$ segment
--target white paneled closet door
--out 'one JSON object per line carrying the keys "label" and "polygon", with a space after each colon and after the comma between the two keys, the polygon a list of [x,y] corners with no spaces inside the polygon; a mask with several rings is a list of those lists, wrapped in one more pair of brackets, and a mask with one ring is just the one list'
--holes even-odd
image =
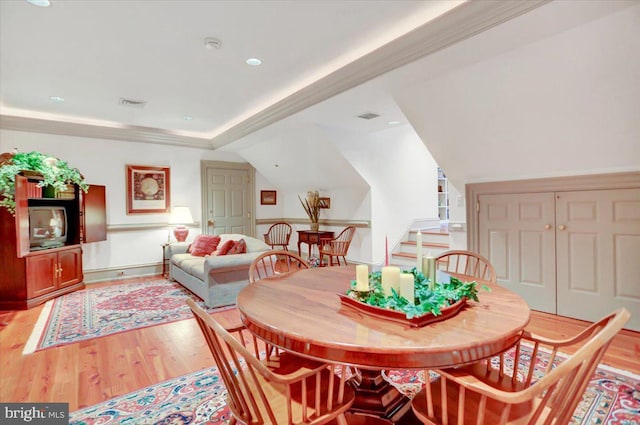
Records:
{"label": "white paneled closet door", "polygon": [[557,287],[558,314],[591,321],[596,321],[613,310],[623,306],[633,313],[627,328],[640,331],[640,189],[619,189],[611,190],[556,192]]}
{"label": "white paneled closet door", "polygon": [[556,313],[555,238],[555,210],[553,193],[528,193],[526,194],[491,194],[479,196],[479,252],[490,260],[496,271],[499,284],[521,295],[533,310]]}

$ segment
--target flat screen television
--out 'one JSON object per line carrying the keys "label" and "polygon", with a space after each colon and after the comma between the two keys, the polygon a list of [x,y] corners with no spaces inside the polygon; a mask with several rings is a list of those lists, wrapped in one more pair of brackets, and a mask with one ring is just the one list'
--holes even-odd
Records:
{"label": "flat screen television", "polygon": [[30,244],[31,250],[46,249],[64,246],[67,240],[67,232],[68,226],[66,209],[62,206],[31,206],[29,209],[29,228]]}

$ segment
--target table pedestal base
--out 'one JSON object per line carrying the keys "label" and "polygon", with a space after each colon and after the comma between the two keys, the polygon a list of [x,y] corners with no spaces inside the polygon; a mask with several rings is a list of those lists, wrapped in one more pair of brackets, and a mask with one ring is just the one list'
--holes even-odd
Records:
{"label": "table pedestal base", "polygon": [[355,400],[349,411],[353,413],[354,418],[360,415],[365,416],[373,416],[384,419],[379,423],[408,425],[420,423],[414,415],[411,409],[410,403],[410,399],[401,393],[384,379],[379,371],[371,370],[360,370],[362,380],[358,383],[352,381],[356,394]]}

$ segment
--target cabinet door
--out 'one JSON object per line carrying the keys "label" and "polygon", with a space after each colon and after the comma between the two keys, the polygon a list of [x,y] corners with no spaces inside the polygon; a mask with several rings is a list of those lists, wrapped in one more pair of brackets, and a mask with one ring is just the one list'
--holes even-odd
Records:
{"label": "cabinet door", "polygon": [[81,255],[82,255],[81,248],[72,248],[70,249],[58,252],[58,281],[57,286],[60,288],[80,282],[83,278],[82,274]]}
{"label": "cabinet door", "polygon": [[57,270],[57,253],[53,252],[29,256],[26,258],[27,280],[27,298],[33,298],[56,290]]}
{"label": "cabinet door", "polygon": [[[557,238],[558,314],[585,320],[595,321],[617,308],[624,307],[633,312],[640,312],[640,286],[637,279],[640,273],[640,189],[619,189],[612,190],[578,191],[557,193]],[[629,329],[640,330],[640,315],[634,313],[627,325]]]}
{"label": "cabinet door", "polygon": [[499,284],[521,295],[533,309],[556,314],[555,237],[555,209],[553,193],[527,193],[523,194],[479,195],[479,252],[490,260],[496,271]]}
{"label": "cabinet door", "polygon": [[106,195],[105,186],[97,185],[90,185],[87,193],[82,195],[83,199],[83,209],[81,221],[82,223],[82,242],[87,243],[107,240],[106,223]]}
{"label": "cabinet door", "polygon": [[15,210],[16,240],[16,255],[19,259],[25,256],[30,252],[29,231],[28,193],[28,181],[26,177],[19,175],[15,175],[15,201],[16,205]]}

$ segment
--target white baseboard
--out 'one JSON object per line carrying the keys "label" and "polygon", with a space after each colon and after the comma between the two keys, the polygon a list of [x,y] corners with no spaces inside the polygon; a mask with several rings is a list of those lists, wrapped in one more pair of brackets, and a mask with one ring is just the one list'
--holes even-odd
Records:
{"label": "white baseboard", "polygon": [[101,269],[83,270],[84,280],[87,284],[113,280],[126,279],[134,277],[139,277],[161,275],[162,273],[162,263],[154,263],[141,265],[116,267]]}

